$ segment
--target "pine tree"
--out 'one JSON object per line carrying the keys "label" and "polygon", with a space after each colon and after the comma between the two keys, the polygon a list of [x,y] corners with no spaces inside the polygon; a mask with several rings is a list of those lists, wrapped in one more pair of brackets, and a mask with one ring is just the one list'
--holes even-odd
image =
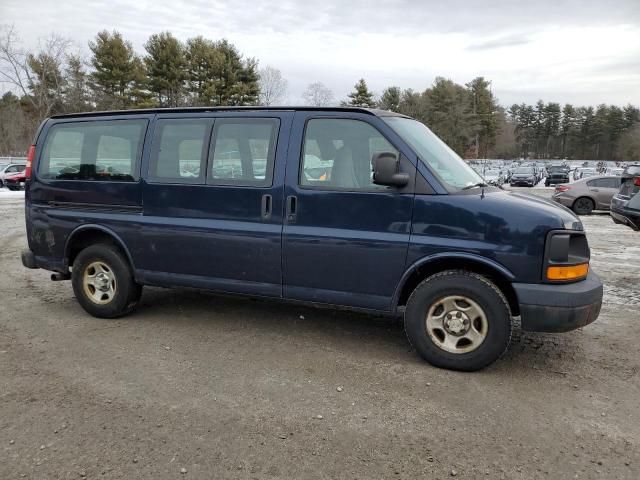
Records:
{"label": "pine tree", "polygon": [[149,89],[156,97],[160,107],[175,107],[182,104],[185,92],[186,66],[184,47],[170,32],[163,32],[151,36],[145,44],[147,55],[144,59],[147,71]]}
{"label": "pine tree", "polygon": [[143,80],[144,76],[143,65],[135,54],[131,43],[124,40],[121,34],[116,31],[110,33],[105,30],[98,33],[94,42],[89,42],[89,47],[92,53],[91,64],[94,70],[90,75],[90,87],[98,109],[122,109],[133,108],[140,105],[144,86]]}
{"label": "pine tree", "polygon": [[81,58],[75,55],[68,57],[65,73],[66,79],[63,95],[64,110],[68,113],[73,113],[87,111],[92,108],[89,95],[87,81],[87,75],[84,69]]}
{"label": "pine tree", "polygon": [[365,79],[361,79],[354,85],[354,91],[348,95],[349,100],[341,104],[344,106],[362,107],[369,108],[375,108],[376,104],[374,100],[373,95],[369,90],[366,83]]}
{"label": "pine tree", "polygon": [[401,92],[399,87],[393,86],[385,89],[378,103],[378,108],[389,111],[398,112],[400,107],[401,97]]}
{"label": "pine tree", "polygon": [[187,40],[185,56],[187,65],[187,75],[186,90],[189,97],[189,104],[196,106],[202,106],[217,105],[216,99],[217,89],[216,77],[220,75],[225,59],[224,54],[218,49],[213,41],[198,36]]}
{"label": "pine tree", "polygon": [[254,105],[258,103],[259,91],[257,61],[253,59],[244,60],[236,47],[225,39],[215,42],[215,47],[221,56],[221,63],[214,73],[213,80],[213,86],[215,91],[214,100],[216,105]]}
{"label": "pine tree", "polygon": [[474,142],[478,141],[477,150],[480,158],[486,158],[489,150],[494,147],[496,139],[498,126],[498,106],[490,88],[490,82],[481,77],[477,77],[467,84],[466,87],[469,92],[470,107],[473,113],[476,135]]}

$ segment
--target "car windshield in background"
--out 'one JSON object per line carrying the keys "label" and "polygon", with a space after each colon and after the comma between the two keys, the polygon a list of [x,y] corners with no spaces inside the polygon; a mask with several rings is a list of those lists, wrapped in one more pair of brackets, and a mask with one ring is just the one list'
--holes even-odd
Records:
{"label": "car windshield in background", "polygon": [[383,117],[384,121],[397,132],[399,136],[411,146],[417,154],[421,162],[430,167],[431,171],[449,188],[456,191],[471,186],[484,183],[482,177],[471,168],[464,160],[422,123],[412,119],[400,117]]}
{"label": "car windshield in background", "polygon": [[529,174],[533,175],[534,173],[534,169],[531,167],[519,167],[521,168],[517,168],[514,172],[514,174]]}

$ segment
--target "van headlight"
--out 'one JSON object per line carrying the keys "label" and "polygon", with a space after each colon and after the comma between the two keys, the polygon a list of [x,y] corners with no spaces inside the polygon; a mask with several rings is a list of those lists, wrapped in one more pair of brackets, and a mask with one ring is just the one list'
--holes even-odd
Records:
{"label": "van headlight", "polygon": [[576,230],[555,230],[548,233],[546,238],[542,277],[544,281],[555,283],[561,282],[563,283],[581,280],[587,277],[589,269],[590,253],[585,232]]}

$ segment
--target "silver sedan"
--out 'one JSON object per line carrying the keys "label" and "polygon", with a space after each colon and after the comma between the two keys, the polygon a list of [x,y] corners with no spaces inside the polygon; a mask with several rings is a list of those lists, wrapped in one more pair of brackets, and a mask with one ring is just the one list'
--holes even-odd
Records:
{"label": "silver sedan", "polygon": [[552,199],[570,208],[578,215],[588,215],[594,210],[609,210],[612,197],[618,192],[621,184],[621,177],[611,176],[591,176],[569,184],[561,184],[556,186]]}

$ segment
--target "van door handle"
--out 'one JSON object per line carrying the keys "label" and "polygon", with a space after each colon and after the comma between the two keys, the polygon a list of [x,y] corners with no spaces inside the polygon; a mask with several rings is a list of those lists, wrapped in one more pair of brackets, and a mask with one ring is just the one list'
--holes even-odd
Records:
{"label": "van door handle", "polygon": [[287,221],[291,222],[295,222],[297,213],[297,196],[288,196],[286,203],[286,211]]}
{"label": "van door handle", "polygon": [[261,213],[263,220],[267,220],[271,218],[272,208],[272,196],[269,194],[265,194],[262,196],[261,207]]}

